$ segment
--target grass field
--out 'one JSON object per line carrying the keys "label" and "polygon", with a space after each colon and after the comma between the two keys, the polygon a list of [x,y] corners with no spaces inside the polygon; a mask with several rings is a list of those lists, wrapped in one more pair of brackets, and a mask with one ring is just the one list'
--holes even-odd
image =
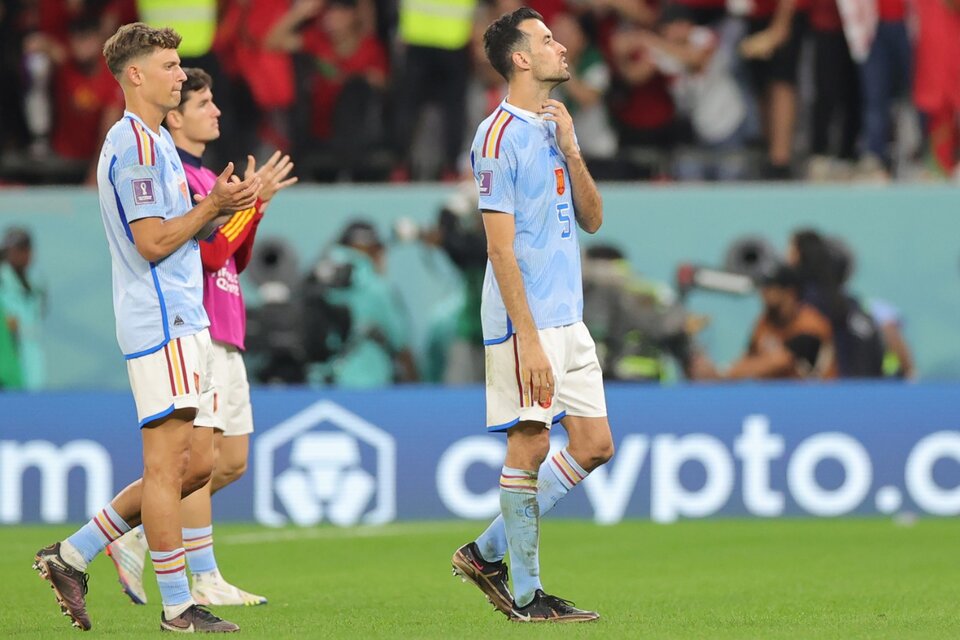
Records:
{"label": "grass field", "polygon": [[[243,637],[284,638],[403,638],[960,638],[960,520],[923,520],[905,527],[888,520],[719,520],[687,522],[666,526],[637,521],[604,528],[586,522],[546,520],[543,527],[541,556],[546,589],[602,613],[600,622],[580,625],[517,625],[494,612],[477,589],[451,576],[449,558],[457,546],[479,533],[481,524],[457,522],[399,524],[373,529],[266,529],[252,526],[217,525],[217,556],[222,572],[237,585],[270,597],[269,605],[249,609],[220,608],[217,612],[241,625]],[[0,637],[53,638],[78,634],[60,614],[50,590],[29,567],[35,550],[69,533],[65,527],[0,527]],[[150,575],[147,606],[134,606],[121,594],[110,560],[100,557],[92,566],[88,605],[97,638],[133,638],[158,634],[159,596]]]}

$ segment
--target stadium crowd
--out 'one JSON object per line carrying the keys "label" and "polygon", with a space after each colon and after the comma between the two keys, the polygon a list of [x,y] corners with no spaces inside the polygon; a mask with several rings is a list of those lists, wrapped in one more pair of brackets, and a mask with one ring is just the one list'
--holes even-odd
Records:
{"label": "stadium crowd", "polygon": [[[596,178],[625,180],[786,179],[887,181],[945,177],[956,171],[960,106],[960,7],[950,0],[531,0],[566,51],[574,77],[561,90],[574,115],[580,143]],[[106,130],[122,110],[122,97],[99,52],[116,25],[136,20],[175,27],[185,37],[179,52],[186,66],[202,67],[213,76],[219,102],[229,105],[220,124],[224,135],[208,152],[216,160],[240,159],[252,148],[287,150],[297,160],[301,179],[327,181],[455,180],[470,165],[466,152],[469,132],[502,99],[506,85],[484,59],[479,33],[492,18],[519,6],[518,0],[9,0],[0,7],[0,72],[6,90],[0,96],[0,182],[9,183],[93,182],[92,166]]]}

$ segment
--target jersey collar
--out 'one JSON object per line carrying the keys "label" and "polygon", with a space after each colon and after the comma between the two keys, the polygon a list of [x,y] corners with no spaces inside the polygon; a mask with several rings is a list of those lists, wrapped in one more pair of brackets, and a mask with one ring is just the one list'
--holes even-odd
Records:
{"label": "jersey collar", "polygon": [[501,103],[500,108],[510,113],[521,120],[525,121],[525,122],[542,121],[542,118],[534,112],[523,109],[508,103],[505,98]]}
{"label": "jersey collar", "polygon": [[127,117],[139,123],[145,131],[147,131],[149,134],[158,138],[160,137],[158,133],[151,130],[149,126],[143,121],[141,117],[132,112],[128,110],[124,110],[124,117]]}

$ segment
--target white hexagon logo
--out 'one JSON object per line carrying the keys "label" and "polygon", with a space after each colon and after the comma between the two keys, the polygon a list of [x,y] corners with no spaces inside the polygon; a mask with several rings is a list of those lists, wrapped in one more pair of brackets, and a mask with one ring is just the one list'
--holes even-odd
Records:
{"label": "white hexagon logo", "polygon": [[[339,526],[383,524],[394,520],[396,515],[396,448],[393,436],[331,401],[321,400],[255,438],[254,513],[257,521],[268,526],[283,526],[290,521],[301,526],[313,526],[325,520]],[[363,447],[374,449],[376,464],[363,464]],[[278,452],[289,444],[289,458],[278,463]]]}

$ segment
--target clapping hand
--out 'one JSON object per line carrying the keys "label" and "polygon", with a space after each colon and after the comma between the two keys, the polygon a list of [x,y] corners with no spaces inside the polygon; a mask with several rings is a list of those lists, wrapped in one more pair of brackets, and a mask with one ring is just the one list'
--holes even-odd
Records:
{"label": "clapping hand", "polygon": [[283,155],[278,149],[270,158],[270,159],[257,170],[255,157],[248,155],[248,163],[244,176],[248,179],[254,176],[258,176],[262,183],[262,189],[259,197],[263,203],[267,203],[281,190],[298,182],[298,177],[288,177],[295,166],[288,155]]}

